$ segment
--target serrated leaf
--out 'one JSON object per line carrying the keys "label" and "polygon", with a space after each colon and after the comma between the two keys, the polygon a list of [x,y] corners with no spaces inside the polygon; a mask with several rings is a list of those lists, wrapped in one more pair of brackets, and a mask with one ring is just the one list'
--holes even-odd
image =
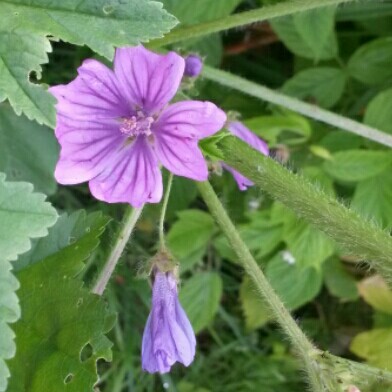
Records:
{"label": "serrated leaf", "polygon": [[377,128],[388,133],[392,134],[392,89],[390,88],[380,93],[373,98],[367,106],[364,118],[364,122],[369,125]]}
{"label": "serrated leaf", "polygon": [[52,35],[70,43],[89,46],[92,50],[110,59],[114,56],[114,47],[135,45],[153,38],[158,38],[175,26],[177,22],[175,18],[164,10],[161,3],[147,0],[68,0],[60,2],[49,2],[45,0],[0,0],[0,20],[2,21],[1,30],[8,31],[22,30],[29,34]]}
{"label": "serrated leaf", "polygon": [[336,8],[334,5],[329,7],[323,7],[308,11],[301,12],[293,15],[294,26],[305,44],[309,46],[314,55],[315,60],[318,60],[321,56],[324,48],[334,31],[334,21]]}
{"label": "serrated leaf", "polygon": [[[327,38],[319,48],[316,48],[316,53],[303,38],[301,34],[298,30],[293,16],[289,16],[271,20],[271,25],[278,36],[288,48],[292,52],[297,55],[306,58],[321,60],[333,58],[337,55],[338,50],[335,32],[331,30]],[[308,24],[307,29],[309,29],[308,35],[316,33],[312,29],[312,25]],[[317,39],[316,35],[313,39]]]}
{"label": "serrated leaf", "polygon": [[5,105],[0,105],[0,170],[6,173],[8,179],[12,181],[27,181],[32,183],[37,191],[41,191],[47,195],[52,194],[56,191],[57,187],[53,174],[59,151],[58,144],[52,130],[44,126],[41,126],[28,120],[23,116],[17,117],[11,108]]}
{"label": "serrated leaf", "polygon": [[34,241],[30,251],[20,256],[14,265],[17,271],[42,260],[50,258],[56,258],[59,262],[63,262],[68,259],[73,259],[82,262],[88,258],[93,250],[98,246],[100,236],[103,232],[110,219],[99,212],[88,214],[83,210],[79,210],[70,215],[64,214],[60,217],[56,224],[49,230],[49,234],[45,237],[39,240]]}
{"label": "serrated leaf", "polygon": [[337,180],[354,182],[358,181],[362,181],[377,175],[387,169],[392,164],[392,153],[385,151],[361,150],[349,150],[338,152],[332,155],[332,159],[324,162],[323,166],[327,173]]}
{"label": "serrated leaf", "polygon": [[41,86],[30,82],[30,75],[33,71],[37,76],[37,79],[40,79],[42,69],[41,65],[48,62],[47,52],[51,52],[51,46],[47,38],[33,33],[26,33],[16,29],[11,29],[8,31],[4,28],[5,16],[1,16],[5,6],[0,0],[0,19],[2,22],[0,29],[0,102],[7,98],[14,110],[19,115],[22,113],[41,124],[45,124],[54,127],[55,121],[54,97],[50,94]]}
{"label": "serrated leaf", "polygon": [[203,329],[212,321],[218,308],[222,293],[222,281],[219,275],[214,272],[202,272],[191,277],[184,285],[181,289],[179,296],[181,303],[183,306],[196,333]]}
{"label": "serrated leaf", "polygon": [[327,108],[334,106],[339,100],[343,94],[346,82],[346,76],[343,71],[337,68],[327,67],[318,67],[304,70],[296,74],[284,84],[282,91],[290,95],[303,99],[308,100],[321,106]]}
{"label": "serrated leaf", "polygon": [[384,38],[380,38],[367,43],[360,47],[350,58],[348,64],[348,71],[353,77],[366,84],[373,85],[381,84],[390,80],[392,76],[391,60],[392,52],[392,37],[388,37]]}
{"label": "serrated leaf", "polygon": [[[112,328],[115,318],[113,314],[109,313],[104,302],[100,297],[90,293],[74,275],[80,271],[80,262],[70,259],[62,260],[60,264],[56,258],[31,265],[16,275],[22,284],[19,292],[22,311],[22,317],[15,325],[17,349],[16,356],[9,363],[12,375],[7,392],[40,392],[45,391],[58,392],[66,390],[71,392],[92,391],[97,379],[96,361],[100,358],[111,360],[111,343],[104,335]],[[86,346],[92,349],[89,354]]]}
{"label": "serrated leaf", "polygon": [[305,304],[314,298],[320,291],[322,284],[322,275],[320,270],[313,267],[303,266],[295,262],[292,263],[284,259],[282,253],[275,256],[268,264],[266,270],[266,276],[271,284],[286,306],[291,310],[293,310]]}
{"label": "serrated leaf", "polygon": [[0,173],[0,289],[0,391],[5,391],[7,387],[7,380],[9,372],[4,360],[12,358],[15,354],[14,334],[8,325],[18,320],[20,316],[18,299],[15,293],[19,286],[18,282],[11,272],[12,268],[8,260],[14,260],[17,256],[30,248],[30,239],[41,237],[47,234],[47,228],[53,225],[57,218],[57,213],[46,200],[43,194],[32,193],[33,189],[32,184],[7,182],[4,174]]}

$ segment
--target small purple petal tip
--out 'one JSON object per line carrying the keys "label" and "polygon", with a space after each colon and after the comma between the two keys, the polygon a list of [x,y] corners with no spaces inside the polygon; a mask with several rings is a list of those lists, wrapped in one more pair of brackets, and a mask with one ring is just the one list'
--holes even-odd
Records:
{"label": "small purple petal tip", "polygon": [[184,75],[190,77],[197,77],[201,72],[203,66],[203,62],[201,58],[198,55],[192,54],[185,57],[185,68]]}
{"label": "small purple petal tip", "polygon": [[[267,156],[269,155],[269,149],[267,143],[256,135],[243,124],[240,122],[236,121],[234,122],[230,122],[227,127],[230,132],[263,154]],[[247,189],[250,186],[254,185],[252,181],[251,181],[240,173],[229,166],[225,164],[221,165],[234,176],[234,178],[237,183],[240,190],[243,191]]]}
{"label": "small purple petal tip", "polygon": [[172,272],[165,273],[157,271],[155,275],[152,298],[152,309],[147,321],[143,335],[142,348],[142,366],[144,370],[150,373],[167,373],[177,361],[188,367],[193,360],[195,355],[196,341],[195,335],[191,325],[178,299],[177,282]]}

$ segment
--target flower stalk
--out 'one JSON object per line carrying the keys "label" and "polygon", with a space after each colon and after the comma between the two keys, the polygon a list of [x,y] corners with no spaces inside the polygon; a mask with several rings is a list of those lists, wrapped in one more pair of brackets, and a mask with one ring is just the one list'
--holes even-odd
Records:
{"label": "flower stalk", "polygon": [[92,290],[93,294],[102,295],[124,250],[124,249],[143,210],[143,206],[139,208],[132,208],[131,206],[127,206],[122,223],[122,227],[120,229],[116,238],[116,241],[100,274]]}
{"label": "flower stalk", "polygon": [[166,250],[165,238],[164,227],[164,221],[165,219],[168,202],[170,195],[173,179],[173,175],[170,171],[169,176],[167,182],[165,194],[161,209],[161,211],[159,223],[159,238],[160,246],[161,250]]}

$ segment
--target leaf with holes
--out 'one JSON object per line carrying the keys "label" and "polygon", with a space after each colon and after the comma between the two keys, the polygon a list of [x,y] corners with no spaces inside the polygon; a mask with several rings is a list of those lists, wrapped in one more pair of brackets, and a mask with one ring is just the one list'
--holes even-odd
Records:
{"label": "leaf with holes", "polygon": [[[19,115],[23,113],[30,119],[35,119],[38,123],[48,125],[54,128],[55,120],[55,108],[54,110],[55,99],[46,91],[40,85],[30,82],[30,74],[34,72],[39,80],[42,69],[40,65],[48,62],[47,52],[51,52],[51,45],[46,37],[31,33],[27,34],[18,30],[0,31],[0,102],[7,98],[16,113]],[[0,17],[3,25],[4,19],[1,15],[4,6],[0,0]]]}
{"label": "leaf with holes", "polygon": [[0,0],[1,31],[11,31],[22,30],[29,34],[51,35],[73,44],[89,46],[92,50],[110,59],[114,53],[114,46],[118,47],[130,45],[135,45],[148,40],[161,37],[177,24],[177,20],[163,9],[161,3],[147,0],[68,0],[64,1],[30,0]]}
{"label": "leaf with holes", "polygon": [[213,319],[218,309],[220,300],[222,295],[222,281],[220,276],[214,272],[203,272],[195,275],[186,282],[179,295],[181,303],[183,306],[196,333],[206,327]]}
{"label": "leaf with holes", "polygon": [[17,351],[16,355],[9,363],[11,375],[8,392],[40,392],[45,391],[58,392],[66,390],[71,392],[92,391],[97,381],[96,363],[98,359],[111,360],[111,343],[105,335],[113,326],[115,318],[108,310],[103,300],[82,286],[82,282],[74,277],[83,267],[77,260],[65,259],[60,264],[55,257],[29,266],[17,274],[21,286],[19,293],[22,313],[22,317],[15,325]]}
{"label": "leaf with holes", "polygon": [[14,334],[8,324],[18,321],[20,314],[18,299],[15,293],[19,286],[18,282],[11,272],[11,266],[8,260],[14,260],[18,254],[25,252],[31,247],[30,239],[41,237],[47,234],[47,228],[53,225],[57,218],[57,213],[45,199],[44,195],[31,192],[33,188],[31,184],[25,183],[14,183],[5,181],[5,175],[0,173],[0,289],[0,391],[5,391],[7,387],[7,379],[10,375],[4,360],[12,358],[15,354]]}

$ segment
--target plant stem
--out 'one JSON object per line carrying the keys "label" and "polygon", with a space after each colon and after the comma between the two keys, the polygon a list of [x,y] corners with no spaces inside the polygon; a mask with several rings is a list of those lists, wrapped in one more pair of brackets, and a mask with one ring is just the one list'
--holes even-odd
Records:
{"label": "plant stem", "polygon": [[164,226],[164,221],[166,213],[169,198],[171,190],[171,188],[173,180],[173,175],[170,171],[168,179],[164,198],[161,210],[159,225],[159,235],[160,247],[162,250],[166,249],[165,241]]}
{"label": "plant stem", "polygon": [[337,128],[345,130],[361,136],[392,148],[392,135],[387,134],[379,130],[321,108],[315,105],[309,104],[281,93],[242,78],[233,74],[204,65],[202,75],[207,79],[218,83],[224,86],[235,89],[253,97],[279,105],[306,116],[325,123]]}
{"label": "plant stem", "polygon": [[92,292],[98,295],[102,295],[113,272],[133,231],[134,228],[143,210],[143,206],[139,208],[133,208],[128,205],[121,224],[122,226],[119,231],[114,245],[94,287],[93,286]]}
{"label": "plant stem", "polygon": [[253,23],[260,22],[270,19],[290,15],[298,12],[310,10],[317,8],[349,2],[354,0],[297,0],[295,1],[288,1],[244,12],[233,14],[226,17],[207,22],[180,28],[174,30],[161,39],[152,41],[148,46],[154,48],[165,45],[176,43],[180,41],[203,36],[232,28],[236,28]]}
{"label": "plant stem", "polygon": [[201,182],[197,184],[202,196],[209,209],[237,255],[244,268],[254,283],[259,293],[270,308],[277,322],[288,337],[300,357],[304,362],[306,370],[309,376],[309,380],[315,391],[321,390],[323,384],[313,361],[311,357],[317,350],[301,330],[267,280],[234,226],[214,191],[209,182]]}
{"label": "plant stem", "polygon": [[223,153],[225,162],[251,180],[263,190],[284,204],[300,216],[335,240],[346,251],[360,259],[366,261],[380,273],[388,282],[392,284],[392,237],[373,223],[361,217],[354,211],[348,208],[300,175],[294,174],[272,159],[261,154],[239,139],[232,136],[227,136],[216,143]]}

